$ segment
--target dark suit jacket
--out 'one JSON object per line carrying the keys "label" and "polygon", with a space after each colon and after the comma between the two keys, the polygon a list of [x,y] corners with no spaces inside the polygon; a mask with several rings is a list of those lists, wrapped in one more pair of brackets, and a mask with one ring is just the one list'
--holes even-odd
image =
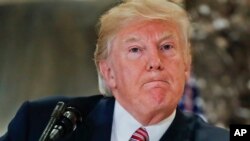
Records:
{"label": "dark suit jacket", "polygon": [[[9,125],[7,133],[2,137],[1,136],[0,141],[38,141],[38,140],[47,124],[50,118],[50,116],[55,106],[58,101],[63,101],[77,108],[82,112],[83,116],[83,123],[73,132],[59,141],[110,141],[114,107],[114,98],[110,97],[104,97],[100,95],[98,96],[84,97],[70,98],[62,97],[58,97],[50,98],[32,102],[25,102],[21,107],[14,118]],[[212,126],[206,123],[201,119],[197,116],[189,114],[184,114],[177,108],[176,116],[173,122],[163,136],[160,141],[229,141],[229,135],[228,131],[218,128]]]}

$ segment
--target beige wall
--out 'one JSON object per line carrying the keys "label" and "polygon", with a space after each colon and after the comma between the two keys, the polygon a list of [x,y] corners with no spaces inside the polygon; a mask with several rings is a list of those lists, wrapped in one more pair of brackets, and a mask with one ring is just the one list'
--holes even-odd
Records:
{"label": "beige wall", "polygon": [[26,100],[32,100],[47,96],[58,95],[72,96],[91,95],[98,93],[96,72],[93,60],[93,55],[96,39],[95,26],[97,18],[100,14],[110,3],[82,2],[63,2],[59,3],[53,2],[25,3],[2,5],[0,7],[0,96],[0,136],[6,131],[7,125],[15,114],[19,106]]}

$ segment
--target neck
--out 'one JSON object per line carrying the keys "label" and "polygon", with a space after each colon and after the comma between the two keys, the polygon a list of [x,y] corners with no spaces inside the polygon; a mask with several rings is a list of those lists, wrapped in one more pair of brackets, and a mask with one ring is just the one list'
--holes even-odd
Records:
{"label": "neck", "polygon": [[130,112],[134,118],[144,126],[147,126],[156,124],[169,117],[173,113],[175,109],[171,110],[169,110],[163,113],[159,111],[155,111],[146,113],[134,112],[135,113],[131,112]]}
{"label": "neck", "polygon": [[138,109],[131,106],[127,106],[122,103],[119,102],[122,107],[129,113],[140,123],[144,126],[147,126],[156,124],[169,117],[175,111],[176,107],[171,108],[167,109],[162,109],[156,110],[154,109],[150,111],[149,109],[145,111],[146,110],[140,110],[140,108]]}

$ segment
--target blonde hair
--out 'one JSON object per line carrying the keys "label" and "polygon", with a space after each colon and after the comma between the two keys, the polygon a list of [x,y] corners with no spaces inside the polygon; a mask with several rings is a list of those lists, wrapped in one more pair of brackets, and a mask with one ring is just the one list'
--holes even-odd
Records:
{"label": "blonde hair", "polygon": [[98,73],[98,77],[99,87],[100,92],[105,95],[112,95],[109,89],[106,85],[99,71],[99,65],[100,60],[105,60],[108,56],[111,49],[111,43],[116,34],[122,27],[130,22],[138,20],[138,19],[143,20],[160,20],[173,22],[179,26],[180,30],[183,34],[183,39],[185,40],[186,46],[184,53],[186,61],[190,61],[189,36],[189,28],[190,24],[189,19],[186,12],[183,8],[176,4],[165,0],[127,0],[122,3],[112,8],[108,11],[100,18],[99,25],[99,31],[97,43],[94,58]]}

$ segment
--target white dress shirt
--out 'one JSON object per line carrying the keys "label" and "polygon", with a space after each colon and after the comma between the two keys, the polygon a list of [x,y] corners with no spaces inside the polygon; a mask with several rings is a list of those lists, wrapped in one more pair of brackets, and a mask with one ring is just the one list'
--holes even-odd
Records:
{"label": "white dress shirt", "polygon": [[[120,102],[115,101],[114,113],[113,118],[112,130],[111,137],[111,141],[128,141],[132,135],[138,128],[142,127],[142,125],[129,113],[118,103]],[[169,127],[173,120],[175,116],[176,112],[176,109],[170,116],[158,123],[153,125],[148,126],[144,126],[144,129],[145,127],[147,131],[149,136],[149,141],[159,141],[160,139]]]}

